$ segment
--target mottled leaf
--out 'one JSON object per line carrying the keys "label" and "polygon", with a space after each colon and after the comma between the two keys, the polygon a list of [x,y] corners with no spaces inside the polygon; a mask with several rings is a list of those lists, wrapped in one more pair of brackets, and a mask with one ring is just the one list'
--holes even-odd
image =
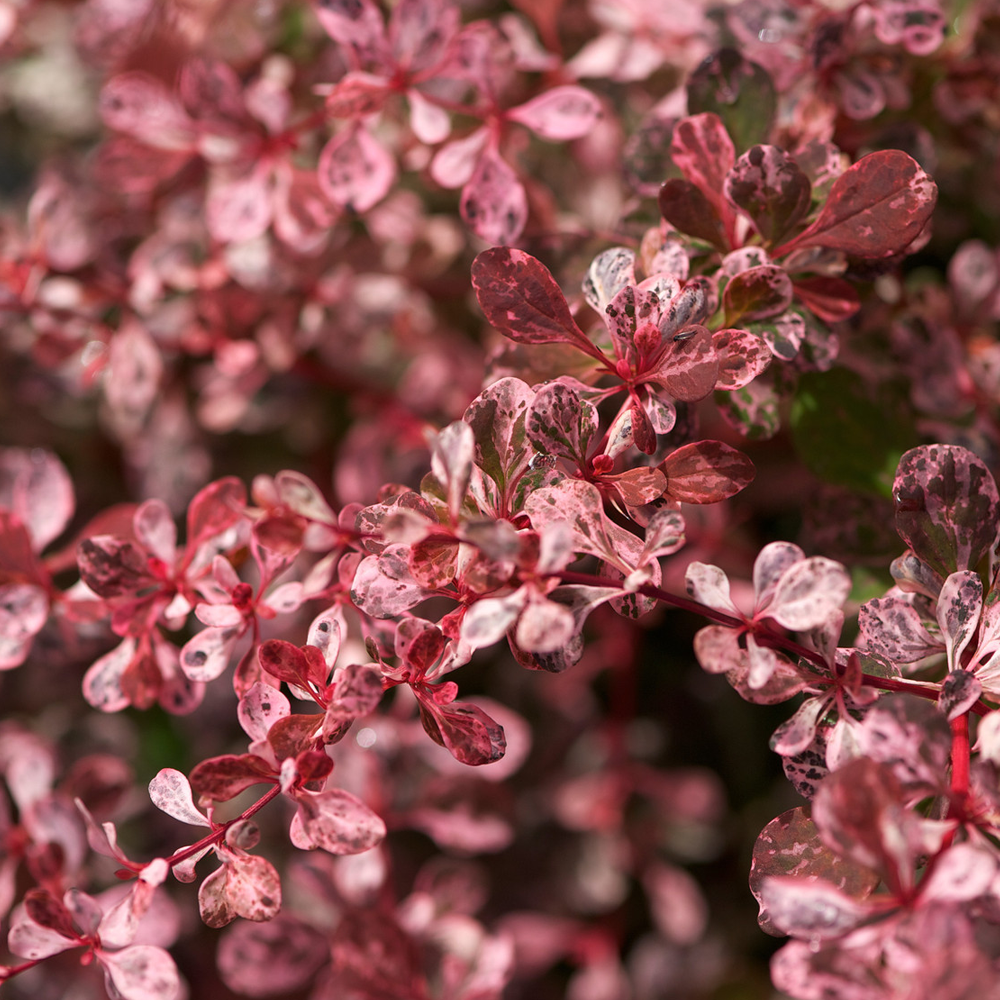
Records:
{"label": "mottled leaf", "polygon": [[774,253],[781,254],[808,246],[822,246],[865,258],[879,258],[901,252],[919,235],[931,217],[937,198],[937,187],[914,159],[900,150],[883,150],[865,156],[837,178],[817,219],[803,232]]}
{"label": "mottled leaf", "polygon": [[596,124],[600,116],[600,103],[594,95],[578,85],[565,85],[552,88],[523,104],[506,111],[506,117],[529,128],[542,138],[553,141],[562,141],[576,139],[588,133]]}
{"label": "mottled leaf", "polygon": [[959,446],[930,445],[915,448],[905,453],[900,460],[893,488],[896,529],[915,554],[944,577],[957,570],[974,569],[996,539],[1000,499],[994,479],[985,464],[974,454]]}
{"label": "mottled leaf", "polygon": [[577,393],[572,387],[556,381],[543,386],[539,389],[529,407],[526,419],[527,435],[533,447],[540,453],[565,458],[581,469],[585,469],[590,448],[598,429],[598,416],[596,407]]}
{"label": "mottled leaf", "polygon": [[784,269],[773,265],[760,265],[741,272],[729,280],[723,293],[723,303],[726,325],[734,325],[741,321],[747,322],[777,315],[785,310],[791,303],[793,292],[792,283]]}
{"label": "mottled leaf", "polygon": [[659,190],[658,201],[661,214],[669,224],[682,233],[703,241],[720,250],[729,249],[722,222],[713,204],[694,183],[684,179],[673,178],[666,181]]}
{"label": "mottled leaf", "polygon": [[486,242],[497,245],[512,244],[521,235],[528,218],[527,194],[516,173],[494,148],[488,147],[479,158],[471,177],[462,190],[459,207],[461,217],[475,234]]}
{"label": "mottled leaf", "polygon": [[317,162],[317,177],[322,190],[333,203],[358,212],[365,212],[384,198],[391,188],[396,176],[395,161],[385,148],[362,126],[353,126],[335,135],[324,147]]}
{"label": "mottled leaf", "polygon": [[505,752],[506,742],[502,728],[478,706],[460,702],[441,705],[417,691],[420,704],[420,716],[424,729],[433,740],[448,749],[456,759],[462,763],[475,766],[492,763],[500,759]]}
{"label": "mottled leaf", "polygon": [[479,303],[488,321],[510,339],[518,343],[534,344],[563,342],[587,349],[589,354],[595,351],[573,318],[563,293],[549,271],[540,261],[520,250],[508,247],[495,247],[479,254],[472,263],[472,283]]}
{"label": "mottled leaf", "polygon": [[790,156],[776,146],[756,145],[740,156],[725,181],[725,192],[730,201],[748,214],[767,245],[772,245],[780,241],[809,211],[811,200],[811,185],[808,178],[798,167]]}
{"label": "mottled leaf", "polygon": [[690,503],[715,503],[738,493],[754,479],[755,471],[752,461],[740,451],[720,441],[704,440],[685,445],[672,452],[659,467],[666,477],[665,493],[670,499]]}

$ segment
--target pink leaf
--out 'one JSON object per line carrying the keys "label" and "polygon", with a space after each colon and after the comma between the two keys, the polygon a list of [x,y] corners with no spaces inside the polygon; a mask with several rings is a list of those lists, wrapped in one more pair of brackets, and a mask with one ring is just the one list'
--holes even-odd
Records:
{"label": "pink leaf", "polygon": [[285,695],[269,684],[259,682],[252,685],[240,700],[238,708],[238,718],[245,733],[255,742],[266,739],[267,734],[272,725],[280,719],[290,715],[290,703]]}
{"label": "pink leaf", "polygon": [[526,192],[515,172],[493,148],[487,148],[478,160],[474,172],[462,191],[460,199],[460,214],[466,223],[478,237],[491,244],[511,244],[520,236],[529,217]]}
{"label": "pink leaf", "polygon": [[542,138],[553,141],[562,141],[580,138],[594,128],[601,115],[600,104],[596,97],[584,88],[574,85],[566,85],[556,87],[507,112],[507,117],[529,128]]}
{"label": "pink leaf", "polygon": [[600,253],[592,262],[583,283],[584,296],[589,305],[597,312],[604,313],[610,302],[627,286],[636,284],[635,271],[635,252],[625,247],[614,247]]}
{"label": "pink leaf", "polygon": [[540,261],[520,250],[508,247],[495,247],[479,254],[472,263],[472,282],[478,301],[488,321],[510,339],[518,343],[534,344],[563,342],[573,344],[593,354],[594,349],[573,318],[563,293],[549,271]]}
{"label": "pink leaf", "polygon": [[253,997],[288,995],[305,987],[319,967],[329,959],[330,947],[328,937],[301,920],[281,912],[269,923],[239,923],[222,937],[218,950],[219,971],[226,985],[240,994]]}
{"label": "pink leaf", "polygon": [[818,218],[801,234],[774,253],[787,254],[792,247],[821,246],[866,258],[885,257],[903,251],[921,232],[931,217],[937,198],[937,186],[910,155],[897,150],[884,150],[865,156],[837,178]]}
{"label": "pink leaf", "polygon": [[797,631],[805,631],[820,627],[834,614],[840,610],[851,589],[851,579],[842,565],[824,557],[812,557],[794,565],[783,574],[775,589],[773,600],[767,607],[767,614],[785,627]]}
{"label": "pink leaf", "polygon": [[385,55],[384,22],[377,6],[370,0],[315,0],[312,5],[321,24],[331,37],[348,49],[355,62],[359,62]]}
{"label": "pink leaf", "polygon": [[154,147],[169,150],[190,148],[196,140],[193,124],[177,100],[158,79],[140,72],[126,72],[113,77],[103,86],[99,101],[101,116],[106,126],[128,134]]}
{"label": "pink leaf", "polygon": [[942,651],[943,645],[939,638],[931,635],[924,626],[916,609],[902,597],[890,595],[884,598],[874,599],[862,605],[859,614],[860,629],[867,648],[895,663],[906,664],[914,663],[928,656]]}
{"label": "pink leaf", "polygon": [[328,789],[319,793],[299,792],[294,796],[299,806],[290,827],[290,839],[295,846],[308,850],[320,848],[336,855],[356,854],[370,849],[382,841],[386,834],[386,827],[381,818],[359,799],[342,789]]}
{"label": "pink leaf", "polygon": [[715,388],[722,390],[733,390],[738,389],[750,383],[768,367],[772,358],[772,353],[768,346],[760,337],[749,331],[741,329],[722,329],[714,332],[713,339],[719,364],[719,375]]}
{"label": "pink leaf", "polygon": [[38,449],[1,448],[0,453],[0,507],[15,514],[27,530],[35,552],[40,552],[63,532],[74,512],[75,503],[72,483],[63,463],[52,453]]}
{"label": "pink leaf", "polygon": [[949,670],[954,671],[960,667],[962,654],[976,630],[983,604],[983,584],[978,575],[971,570],[964,570],[952,574],[946,579],[939,596],[937,607],[937,620],[947,651]]}
{"label": "pink leaf", "polygon": [[213,175],[209,184],[205,206],[205,218],[211,237],[223,243],[240,243],[255,239],[267,231],[272,219],[272,198],[273,174],[269,164],[261,160],[247,173],[219,172]]}
{"label": "pink leaf", "polygon": [[410,74],[423,73],[435,67],[441,60],[448,45],[460,26],[460,10],[447,0],[402,0],[392,10],[387,31],[389,47],[398,65]]}
{"label": "pink leaf", "polygon": [[475,463],[502,489],[525,468],[532,452],[526,433],[527,413],[534,394],[527,384],[516,378],[504,378],[495,382],[485,390],[470,404],[463,417],[464,421],[472,427],[475,441]]}
{"label": "pink leaf", "polygon": [[282,897],[280,879],[273,865],[263,857],[247,856],[229,858],[205,879],[199,889],[198,897],[201,916],[207,926],[215,928],[226,926],[238,917],[257,922],[272,920],[281,908]]}
{"label": "pink leaf", "polygon": [[686,179],[697,187],[713,206],[723,220],[731,211],[723,197],[724,182],[735,162],[735,152],[733,144],[720,118],[713,113],[703,113],[683,119],[675,125],[671,145],[671,157]]}
{"label": "pink leaf", "polygon": [[525,422],[528,438],[538,453],[567,458],[582,470],[586,468],[590,447],[598,429],[598,416],[596,407],[577,393],[572,387],[556,381],[548,384],[539,389],[530,405]]}
{"label": "pink leaf", "polygon": [[379,556],[370,556],[362,560],[357,569],[351,588],[351,599],[359,609],[375,618],[392,618],[408,610],[425,599],[429,593],[412,577],[408,563],[409,545],[389,545]]}
{"label": "pink leaf", "polygon": [[210,627],[198,633],[182,647],[180,655],[180,666],[184,674],[189,680],[206,683],[218,677],[226,670],[237,643],[246,630],[245,625],[234,626]]}
{"label": "pink leaf", "polygon": [[173,1000],[180,995],[181,988],[179,975],[173,960],[164,949],[151,945],[135,945],[116,952],[96,951],[98,960],[104,968],[109,984],[123,1000]]}
{"label": "pink leaf", "polygon": [[24,662],[30,650],[33,638],[43,627],[48,617],[49,603],[46,593],[39,587],[25,583],[0,584],[0,671],[14,668]]}
{"label": "pink leaf", "polygon": [[115,649],[96,660],[85,674],[82,685],[83,695],[90,705],[104,712],[115,712],[120,711],[129,705],[130,701],[122,688],[122,676],[135,657],[136,639],[126,638]]}
{"label": "pink leaf", "polygon": [[396,164],[388,152],[363,126],[355,125],[341,132],[326,144],[320,154],[317,166],[317,176],[321,189],[334,203],[357,212],[365,212],[383,199],[391,188],[396,176]]}
{"label": "pink leaf", "polygon": [[353,71],[348,73],[338,81],[327,95],[325,103],[327,116],[334,119],[362,117],[375,113],[382,109],[391,93],[386,80],[382,77],[359,71]]}
{"label": "pink leaf", "polygon": [[465,499],[472,474],[475,444],[472,428],[461,420],[452,422],[430,440],[432,472],[445,491],[445,498],[449,513],[457,521],[460,509]]}
{"label": "pink leaf", "polygon": [[742,452],[720,441],[704,440],[685,445],[671,453],[659,467],[666,478],[665,493],[672,499],[689,503],[714,503],[735,495],[751,483],[755,475],[754,465]]}
{"label": "pink leaf", "polygon": [[189,504],[187,514],[187,544],[189,552],[225,531],[242,519],[247,502],[245,485],[235,477],[227,477],[216,481],[201,489]]}
{"label": "pink leaf", "polygon": [[489,130],[483,126],[464,137],[445,144],[435,155],[429,167],[430,175],[435,182],[444,188],[452,189],[464,186],[471,178],[489,137]]}
{"label": "pink leaf", "polygon": [[867,914],[866,908],[859,902],[828,883],[797,877],[778,877],[764,878],[760,890],[761,907],[766,909],[771,926],[783,933],[814,941],[839,937],[858,925]]}

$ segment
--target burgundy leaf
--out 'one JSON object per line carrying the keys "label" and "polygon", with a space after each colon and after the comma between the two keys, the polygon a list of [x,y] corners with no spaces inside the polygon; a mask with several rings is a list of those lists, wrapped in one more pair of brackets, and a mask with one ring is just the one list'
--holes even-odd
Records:
{"label": "burgundy leaf", "polygon": [[738,493],[754,479],[755,471],[752,461],[740,451],[720,441],[704,440],[685,445],[671,453],[659,467],[667,479],[665,493],[672,500],[690,503],[715,503]]}
{"label": "burgundy leaf", "polygon": [[526,192],[515,172],[495,149],[488,147],[479,158],[472,175],[462,190],[459,205],[461,217],[477,236],[489,243],[506,245],[514,242],[521,234],[528,219],[528,208]]}
{"label": "burgundy leaf", "polygon": [[915,160],[900,150],[884,150],[865,156],[837,178],[818,218],[802,233],[774,253],[781,254],[808,246],[821,246],[866,258],[880,258],[901,252],[920,234],[931,217],[937,199],[937,187]]}
{"label": "burgundy leaf", "polygon": [[118,538],[105,535],[82,540],[78,549],[78,560],[81,577],[93,591],[103,597],[112,597],[132,593],[155,582],[149,571],[146,555],[136,545]]}
{"label": "burgundy leaf", "polygon": [[483,765],[499,760],[505,752],[506,742],[502,728],[478,706],[457,702],[441,706],[432,699],[418,691],[421,721],[425,730],[434,741],[447,748],[459,762],[470,765]]}
{"label": "burgundy leaf", "polygon": [[[319,737],[323,718],[317,713],[311,714],[292,714],[276,719],[268,730],[266,739],[278,761],[282,761],[313,750]],[[325,778],[332,769],[332,761],[324,754],[320,754],[322,771],[312,770],[309,775],[303,775],[303,780],[308,782],[320,778]]]}
{"label": "burgundy leaf", "polygon": [[245,754],[243,755],[224,755],[205,760],[196,765],[190,775],[190,783],[193,790],[200,796],[217,802],[231,799],[247,788],[263,782],[273,783],[275,779],[272,767],[262,758],[255,755]]}
{"label": "burgundy leaf", "polygon": [[957,570],[974,569],[996,539],[1000,501],[996,484],[986,465],[972,453],[960,446],[930,445],[913,449],[905,453],[899,463],[893,489],[896,529],[916,555],[944,577]]}
{"label": "burgundy leaf", "polygon": [[328,669],[321,656],[319,669],[307,656],[307,649],[302,649],[284,640],[270,639],[262,644],[259,651],[259,661],[262,668],[278,680],[306,689],[310,681],[324,686]]}
{"label": "burgundy leaf", "polygon": [[795,295],[815,316],[827,323],[835,323],[848,319],[860,309],[860,300],[857,292],[851,284],[840,278],[825,276],[814,276],[794,279],[793,284]]}
{"label": "burgundy leaf", "polygon": [[594,353],[594,349],[573,318],[563,293],[549,271],[540,261],[520,250],[508,247],[495,247],[479,254],[472,263],[472,282],[479,303],[488,321],[510,339],[518,343],[533,344],[566,342]]}
{"label": "burgundy leaf", "polygon": [[793,294],[792,282],[783,268],[772,265],[760,265],[741,272],[730,279],[726,285],[723,295],[726,325],[735,324],[741,320],[750,321],[777,315],[785,310],[790,305]]}
{"label": "burgundy leaf", "polygon": [[723,225],[714,205],[697,186],[688,180],[673,178],[663,183],[658,195],[658,204],[663,218],[680,232],[706,242],[720,250],[727,250],[728,246]]}
{"label": "burgundy leaf", "polygon": [[776,146],[756,145],[740,156],[725,180],[725,193],[731,202],[748,214],[767,245],[778,243],[809,211],[811,200],[811,185],[808,178],[798,167],[790,156]]}

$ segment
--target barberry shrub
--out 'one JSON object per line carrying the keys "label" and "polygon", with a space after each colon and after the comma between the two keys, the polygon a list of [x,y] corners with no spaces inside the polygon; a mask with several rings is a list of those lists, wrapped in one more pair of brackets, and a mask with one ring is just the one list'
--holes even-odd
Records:
{"label": "barberry shrub", "polygon": [[1000,7],[995,0],[797,0],[455,3],[450,0],[244,0],[190,5],[179,0],[0,0],[0,906],[3,996],[177,1000],[228,995],[319,1000],[695,1000],[733,996],[806,1000],[1000,1000],[1000,190],[996,124]]}

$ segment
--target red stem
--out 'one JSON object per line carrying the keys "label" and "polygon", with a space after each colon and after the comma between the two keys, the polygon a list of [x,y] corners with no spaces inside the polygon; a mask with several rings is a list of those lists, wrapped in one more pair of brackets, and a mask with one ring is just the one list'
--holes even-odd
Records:
{"label": "red stem", "polygon": [[229,827],[238,822],[248,819],[280,794],[280,786],[276,783],[267,793],[236,817],[221,825],[210,834],[182,851],[175,854],[166,860],[171,867],[191,857],[215,843],[223,839]]}

